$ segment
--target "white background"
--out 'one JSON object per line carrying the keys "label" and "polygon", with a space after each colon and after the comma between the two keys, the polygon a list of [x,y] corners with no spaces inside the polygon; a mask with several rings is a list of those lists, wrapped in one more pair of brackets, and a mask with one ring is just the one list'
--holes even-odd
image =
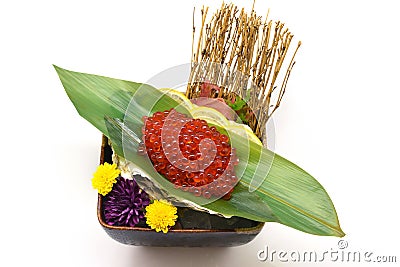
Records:
{"label": "white background", "polygon": [[[298,266],[307,266],[311,264],[258,262],[257,253],[267,245],[271,250],[328,251],[337,249],[338,238],[313,236],[273,223],[268,224],[254,241],[242,247],[217,249],[151,248],[124,246],[110,239],[96,221],[96,191],[92,189],[90,180],[99,160],[101,134],[77,114],[64,91],[51,64],[72,70],[143,82],[164,69],[190,61],[191,50],[192,10],[195,5],[198,11],[203,3],[214,8],[220,5],[219,1],[77,1],[16,1],[0,2],[0,78],[2,131],[0,214],[1,266]],[[395,255],[399,263],[399,168],[400,134],[398,117],[400,113],[398,72],[400,61],[398,30],[400,19],[396,1],[275,1],[257,1],[255,9],[262,16],[271,8],[271,16],[283,21],[303,44],[282,105],[275,117],[276,135],[276,152],[298,164],[315,176],[325,187],[334,202],[351,251],[370,251],[377,255]],[[250,10],[252,1],[234,1],[238,5]],[[356,266],[396,266],[392,264],[362,263]],[[348,266],[352,264],[326,262],[320,266]]]}

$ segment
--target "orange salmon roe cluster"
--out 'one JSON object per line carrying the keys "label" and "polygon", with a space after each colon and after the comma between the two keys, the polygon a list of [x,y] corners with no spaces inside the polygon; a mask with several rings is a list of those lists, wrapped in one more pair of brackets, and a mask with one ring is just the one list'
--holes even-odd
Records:
{"label": "orange salmon roe cluster", "polygon": [[162,112],[156,112],[150,117],[143,117],[144,125],[142,129],[143,137],[138,152],[144,155],[147,153],[156,171],[163,175],[178,188],[192,193],[196,196],[202,196],[206,198],[217,197],[230,198],[232,191],[238,180],[235,174],[234,166],[239,162],[234,149],[230,145],[228,136],[220,133],[215,127],[209,127],[205,120],[196,119],[190,118],[183,114],[172,109]]}

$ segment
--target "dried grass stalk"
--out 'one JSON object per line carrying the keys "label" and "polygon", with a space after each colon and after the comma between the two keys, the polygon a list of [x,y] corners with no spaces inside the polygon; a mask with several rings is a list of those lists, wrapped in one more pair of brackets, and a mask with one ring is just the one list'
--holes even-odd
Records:
{"label": "dried grass stalk", "polygon": [[290,74],[295,63],[294,58],[301,44],[299,41],[296,48],[291,53],[291,58],[289,62],[285,61],[288,56],[289,47],[294,37],[281,21],[274,22],[268,19],[268,13],[265,20],[255,14],[254,7],[249,15],[243,9],[239,10],[237,6],[223,3],[220,9],[207,21],[208,7],[203,7],[201,11],[201,25],[197,41],[195,39],[195,27],[193,24],[192,66],[186,93],[187,98],[199,97],[201,84],[207,82],[217,85],[221,89],[212,91],[208,97],[230,99],[235,99],[237,95],[244,99],[248,99],[247,104],[250,108],[248,113],[249,119],[248,124],[261,140],[265,140],[266,123],[280,105],[284,94]]}

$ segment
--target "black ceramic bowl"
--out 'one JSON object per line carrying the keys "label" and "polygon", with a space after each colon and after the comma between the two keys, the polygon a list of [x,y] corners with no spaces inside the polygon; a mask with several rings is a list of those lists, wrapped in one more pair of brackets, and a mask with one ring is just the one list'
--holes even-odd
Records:
{"label": "black ceramic bowl", "polygon": [[[166,234],[152,230],[144,224],[133,227],[124,227],[107,225],[104,220],[102,203],[103,197],[99,194],[98,199],[97,215],[99,222],[108,235],[118,242],[129,245],[142,246],[175,247],[229,247],[243,245],[251,241],[259,234],[265,224],[243,218],[235,217],[228,219],[202,212],[200,212],[185,208],[178,208],[178,220],[176,225],[170,230]],[[112,150],[108,143],[108,139],[103,136],[100,163],[108,162],[112,163]]]}

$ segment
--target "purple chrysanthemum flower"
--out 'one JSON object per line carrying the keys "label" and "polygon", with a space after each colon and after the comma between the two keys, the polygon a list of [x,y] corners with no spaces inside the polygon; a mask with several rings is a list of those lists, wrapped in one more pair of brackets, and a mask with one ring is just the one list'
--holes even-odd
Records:
{"label": "purple chrysanthemum flower", "polygon": [[150,202],[148,195],[142,190],[139,187],[135,181],[131,179],[126,179],[122,177],[119,177],[113,187],[111,192],[104,197],[103,205],[105,222],[110,225],[117,226],[134,226],[139,223],[140,219],[144,219],[144,209]]}

